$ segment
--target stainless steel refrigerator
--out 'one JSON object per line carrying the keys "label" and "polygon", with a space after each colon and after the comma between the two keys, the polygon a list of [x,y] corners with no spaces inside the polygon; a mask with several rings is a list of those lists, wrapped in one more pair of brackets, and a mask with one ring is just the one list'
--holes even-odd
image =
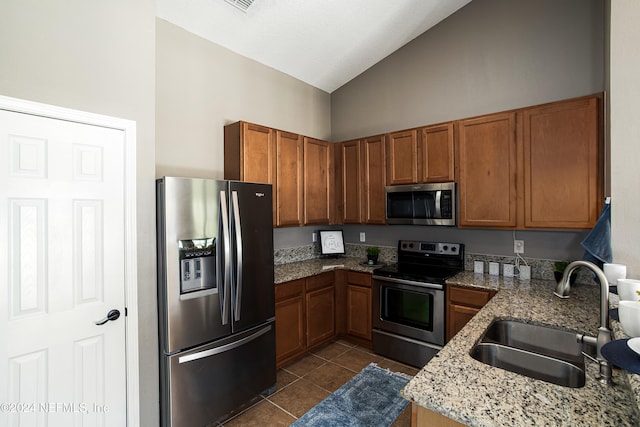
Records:
{"label": "stainless steel refrigerator", "polygon": [[164,426],[202,426],[215,422],[245,405],[260,394],[273,392],[276,383],[275,352],[272,211],[272,190],[270,185],[239,182],[170,177],[165,177],[157,181],[158,291],[160,357],[161,419]]}

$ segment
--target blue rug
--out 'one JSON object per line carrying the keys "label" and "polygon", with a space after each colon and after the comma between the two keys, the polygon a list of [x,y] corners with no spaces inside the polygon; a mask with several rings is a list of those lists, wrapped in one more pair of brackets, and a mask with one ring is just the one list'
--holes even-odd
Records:
{"label": "blue rug", "polygon": [[306,413],[291,425],[296,427],[309,426],[331,427],[336,426],[390,426],[407,406],[409,402],[400,396],[400,391],[409,381],[410,377],[404,374],[396,373],[380,368],[373,363],[366,367],[352,379]]}

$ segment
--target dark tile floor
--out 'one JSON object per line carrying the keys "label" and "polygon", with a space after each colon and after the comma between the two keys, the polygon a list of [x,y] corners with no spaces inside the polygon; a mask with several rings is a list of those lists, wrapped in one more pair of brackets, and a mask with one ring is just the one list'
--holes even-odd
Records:
{"label": "dark tile floor", "polygon": [[[277,376],[276,392],[259,400],[255,404],[239,414],[223,423],[223,427],[248,426],[288,426],[314,406],[340,387],[370,363],[375,362],[381,367],[413,376],[417,373],[417,369],[382,357],[365,348],[340,340],[329,344],[278,371]],[[408,406],[393,424],[394,427],[410,426],[410,406]]]}

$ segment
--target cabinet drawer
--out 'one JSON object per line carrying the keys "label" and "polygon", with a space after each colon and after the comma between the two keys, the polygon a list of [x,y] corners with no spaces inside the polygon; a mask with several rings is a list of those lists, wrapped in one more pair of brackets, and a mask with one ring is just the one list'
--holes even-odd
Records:
{"label": "cabinet drawer", "polygon": [[335,278],[334,277],[334,272],[326,272],[318,275],[312,276],[306,279],[307,292],[326,287],[333,286]]}
{"label": "cabinet drawer", "polygon": [[462,305],[476,307],[483,307],[491,298],[494,292],[487,290],[472,289],[450,286],[448,289],[450,302]]}
{"label": "cabinet drawer", "polygon": [[371,274],[348,271],[347,274],[347,283],[355,284],[368,287],[371,287]]}
{"label": "cabinet drawer", "polygon": [[296,296],[301,296],[304,292],[304,279],[300,279],[292,281],[283,283],[275,285],[275,300],[279,301],[290,298]]}

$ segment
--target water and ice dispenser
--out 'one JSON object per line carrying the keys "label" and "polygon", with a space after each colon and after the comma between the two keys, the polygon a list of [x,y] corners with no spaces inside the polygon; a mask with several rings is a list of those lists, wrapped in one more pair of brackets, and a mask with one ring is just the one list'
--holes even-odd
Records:
{"label": "water and ice dispenser", "polygon": [[179,240],[179,246],[180,268],[180,293],[182,294],[209,289],[216,289],[216,261],[215,238],[204,238],[200,239]]}

